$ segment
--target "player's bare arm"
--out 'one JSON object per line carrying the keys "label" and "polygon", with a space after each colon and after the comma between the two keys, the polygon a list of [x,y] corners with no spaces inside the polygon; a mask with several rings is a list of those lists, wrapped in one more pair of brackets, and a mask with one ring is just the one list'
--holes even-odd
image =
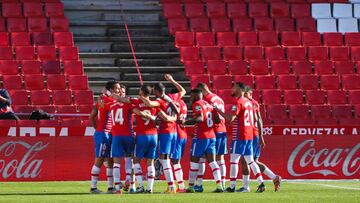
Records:
{"label": "player's bare arm", "polygon": [[201,113],[200,115],[194,116],[195,117],[191,118],[190,119],[185,121],[184,125],[195,125],[196,123],[200,123],[204,121],[203,116]]}
{"label": "player's bare arm", "polygon": [[266,146],[264,138],[262,133],[263,125],[262,116],[261,118],[260,112],[256,112],[255,117],[258,119],[256,120],[259,131],[259,136],[260,146],[264,148]]}
{"label": "player's bare arm", "polygon": [[170,82],[171,84],[175,86],[175,87],[178,91],[180,94],[180,98],[181,98],[186,94],[186,90],[175,80],[173,78],[170,74],[165,74],[164,76],[166,80]]}
{"label": "player's bare arm", "polygon": [[159,103],[156,101],[152,101],[148,98],[146,98],[141,96],[139,97],[145,105],[151,108],[154,108],[159,106]]}
{"label": "player's bare arm", "polygon": [[166,112],[160,111],[158,114],[158,115],[163,121],[168,122],[175,122],[177,121],[177,117],[176,115],[174,116],[170,116],[165,113]]}
{"label": "player's bare arm", "polygon": [[225,113],[221,110],[215,106],[213,106],[214,108],[217,112],[219,114],[223,117],[224,117],[227,122],[233,122],[235,120],[236,116],[237,115],[227,114]]}
{"label": "player's bare arm", "polygon": [[91,113],[90,114],[89,119],[91,122],[94,128],[98,127],[97,126],[97,122],[96,119],[97,121],[96,117],[97,119],[98,110],[96,106],[95,105]]}
{"label": "player's bare arm", "polygon": [[111,97],[115,99],[120,102],[125,103],[131,103],[130,99],[125,97],[121,97],[121,96],[115,94],[111,94]]}
{"label": "player's bare arm", "polygon": [[153,121],[156,120],[156,116],[153,116],[147,112],[141,111],[139,109],[135,108],[133,109],[133,113],[144,118],[144,119],[148,119]]}

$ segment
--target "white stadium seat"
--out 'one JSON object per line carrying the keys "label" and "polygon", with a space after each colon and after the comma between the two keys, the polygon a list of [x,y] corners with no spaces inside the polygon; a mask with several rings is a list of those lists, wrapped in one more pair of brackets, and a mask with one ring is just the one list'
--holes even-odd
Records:
{"label": "white stadium seat", "polygon": [[356,18],[360,18],[360,4],[354,4],[354,17]]}
{"label": "white stadium seat", "polygon": [[343,18],[338,20],[338,31],[343,33],[348,32],[358,32],[358,20],[355,18]]}
{"label": "white stadium seat", "polygon": [[360,3],[360,0],[350,0],[351,3]]}
{"label": "white stadium seat", "polygon": [[312,7],[312,17],[316,19],[329,18],[331,18],[331,4],[323,3],[314,3],[316,4],[312,4],[311,9]]}
{"label": "white stadium seat", "polygon": [[321,33],[328,32],[337,32],[336,19],[332,18],[327,18],[329,19],[318,19],[317,22],[317,31]]}
{"label": "white stadium seat", "polygon": [[335,3],[333,6],[333,17],[336,18],[349,18],[353,17],[352,12],[352,4]]}

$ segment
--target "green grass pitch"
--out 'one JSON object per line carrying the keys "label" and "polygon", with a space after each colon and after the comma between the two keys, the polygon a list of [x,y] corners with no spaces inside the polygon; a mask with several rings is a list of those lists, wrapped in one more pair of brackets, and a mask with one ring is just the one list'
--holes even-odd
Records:
{"label": "green grass pitch", "polygon": [[[266,182],[267,187],[267,191],[261,194],[255,193],[256,187],[256,182],[251,183],[252,193],[228,193],[216,194],[210,192],[215,189],[215,185],[211,180],[204,183],[205,190],[204,193],[184,194],[161,194],[166,188],[165,182],[155,182],[154,194],[135,194],[111,195],[107,194],[95,195],[89,194],[89,182],[19,182],[0,183],[0,202],[8,203],[15,202],[34,202],[38,203],[47,202],[54,203],[59,202],[63,203],[70,202],[101,203],[106,202],[140,202],[144,203],[149,202],[171,202],[192,203],[205,202],[209,203],[216,202],[225,202],[229,203],[236,202],[322,202],[360,202],[360,181],[284,181],[279,192],[274,193],[272,182]],[[106,184],[104,181],[99,184],[99,189],[106,190]],[[241,182],[237,183],[240,187]]]}

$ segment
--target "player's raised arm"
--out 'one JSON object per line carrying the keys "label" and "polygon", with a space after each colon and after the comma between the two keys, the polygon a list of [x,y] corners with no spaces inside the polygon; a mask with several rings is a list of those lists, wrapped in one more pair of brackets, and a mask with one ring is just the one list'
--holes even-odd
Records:
{"label": "player's raised arm", "polygon": [[175,122],[177,121],[177,117],[176,115],[172,116],[168,115],[163,111],[160,111],[158,114],[158,115],[163,121],[168,122]]}
{"label": "player's raised arm", "polygon": [[181,98],[186,94],[186,90],[175,80],[173,78],[170,74],[165,74],[164,76],[166,80],[170,82],[172,84],[173,84],[180,94],[180,98]]}
{"label": "player's raised arm", "polygon": [[158,107],[160,106],[159,102],[155,101],[152,101],[148,98],[147,98],[140,96],[139,99],[142,100],[143,103],[147,106],[153,108]]}
{"label": "player's raised arm", "polygon": [[125,103],[131,103],[130,99],[125,97],[120,96],[115,94],[111,94],[110,96],[120,102]]}

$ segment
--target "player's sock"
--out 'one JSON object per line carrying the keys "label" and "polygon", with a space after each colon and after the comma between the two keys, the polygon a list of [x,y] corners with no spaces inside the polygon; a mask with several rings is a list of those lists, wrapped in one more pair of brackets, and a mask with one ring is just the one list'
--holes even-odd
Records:
{"label": "player's sock", "polygon": [[108,188],[113,188],[114,186],[114,181],[113,172],[113,168],[106,168],[106,172],[107,178]]}
{"label": "player's sock", "polygon": [[238,173],[238,169],[239,171],[238,165],[241,155],[237,154],[231,154],[230,163],[230,188],[235,188],[236,186],[236,180]]}
{"label": "player's sock", "polygon": [[125,167],[126,179],[124,180],[131,182],[132,167],[133,167],[132,159],[130,157],[125,157],[124,159],[125,163]]}
{"label": "player's sock", "polygon": [[147,169],[148,176],[147,177],[148,184],[147,186],[147,190],[153,191],[154,180],[155,176],[155,169],[154,165],[150,165],[152,166],[148,166]]}
{"label": "player's sock", "polygon": [[262,172],[267,176],[272,180],[273,180],[277,177],[276,176],[267,166],[265,166],[265,170]]}
{"label": "player's sock", "polygon": [[194,186],[195,182],[198,172],[199,168],[199,164],[194,162],[191,162],[190,165],[189,180],[189,185],[190,187]]}
{"label": "player's sock", "polygon": [[180,164],[174,164],[173,167],[174,167],[174,171],[175,175],[178,185],[179,189],[185,189],[185,186],[183,178],[183,172],[182,168]]}
{"label": "player's sock", "polygon": [[169,159],[164,159],[166,160],[161,160],[162,164],[165,177],[168,184],[169,188],[174,188],[174,178],[172,169],[171,164]]}
{"label": "player's sock", "polygon": [[219,160],[218,162],[217,160],[218,166],[219,164],[220,169],[222,184],[224,187],[226,184],[226,176],[227,168],[226,170],[225,160]]}
{"label": "player's sock", "polygon": [[251,175],[244,175],[242,176],[243,182],[243,187],[245,188],[249,188],[250,176]]}
{"label": "player's sock", "polygon": [[197,176],[197,185],[199,185],[199,186],[203,184],[203,177],[205,173],[206,166],[205,165],[206,159],[204,158],[200,158],[199,163],[199,170]]}
{"label": "player's sock", "polygon": [[114,163],[113,170],[114,183],[115,187],[116,190],[120,190],[120,164],[118,163]]}
{"label": "player's sock", "polygon": [[97,188],[98,177],[100,173],[100,168],[94,165],[93,166],[91,170],[91,188]]}
{"label": "player's sock", "polygon": [[247,163],[250,167],[255,176],[256,177],[259,184],[263,183],[263,178],[259,167],[255,161],[254,162],[253,156],[244,156],[244,158]]}
{"label": "player's sock", "polygon": [[141,167],[139,163],[137,163],[133,165],[133,169],[135,174],[136,180],[138,183],[139,187],[143,187],[143,179],[142,175],[143,175]]}
{"label": "player's sock", "polygon": [[213,173],[214,179],[217,185],[221,185],[221,177],[220,168],[216,161],[214,161],[210,163],[209,164],[211,168]]}

